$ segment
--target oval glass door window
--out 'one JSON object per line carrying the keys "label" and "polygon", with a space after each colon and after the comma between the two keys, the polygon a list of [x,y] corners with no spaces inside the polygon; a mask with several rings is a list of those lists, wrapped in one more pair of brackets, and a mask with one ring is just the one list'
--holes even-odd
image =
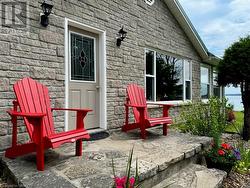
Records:
{"label": "oval glass door window", "polygon": [[83,69],[84,69],[85,66],[88,62],[88,58],[86,57],[86,53],[85,55],[84,48],[81,53],[79,58],[79,62]]}
{"label": "oval glass door window", "polygon": [[95,50],[94,52],[95,46],[95,40],[92,38],[87,37],[73,33],[71,33],[71,80],[86,81],[95,81]]}

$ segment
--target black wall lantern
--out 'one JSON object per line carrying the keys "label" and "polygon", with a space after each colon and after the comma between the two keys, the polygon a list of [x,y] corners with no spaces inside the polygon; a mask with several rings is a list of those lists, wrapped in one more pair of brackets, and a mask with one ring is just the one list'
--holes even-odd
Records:
{"label": "black wall lantern", "polygon": [[52,10],[53,6],[51,2],[49,4],[48,1],[44,0],[42,4],[41,5],[43,11],[43,15],[41,15],[41,25],[45,27],[48,26],[49,22],[49,18],[48,17],[50,14]]}
{"label": "black wall lantern", "polygon": [[118,47],[121,45],[121,41],[122,41],[126,38],[127,32],[123,30],[123,26],[119,31],[117,35],[118,35],[117,39],[117,43],[116,43]]}

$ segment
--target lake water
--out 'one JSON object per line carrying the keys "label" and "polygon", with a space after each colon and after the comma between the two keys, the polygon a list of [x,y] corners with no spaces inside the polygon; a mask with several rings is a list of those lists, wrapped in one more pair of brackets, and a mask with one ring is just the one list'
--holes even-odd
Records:
{"label": "lake water", "polygon": [[237,111],[241,111],[243,110],[243,106],[242,101],[240,93],[239,95],[226,95],[224,96],[228,99],[228,103],[232,104],[233,106],[234,104],[234,110]]}

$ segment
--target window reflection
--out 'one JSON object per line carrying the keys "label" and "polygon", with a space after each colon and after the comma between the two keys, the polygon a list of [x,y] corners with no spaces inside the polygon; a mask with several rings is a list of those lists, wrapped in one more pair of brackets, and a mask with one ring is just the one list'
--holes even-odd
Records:
{"label": "window reflection", "polygon": [[153,101],[154,99],[154,92],[153,94],[154,88],[154,81],[153,79],[155,78],[147,77],[146,80],[146,99],[150,101]]}
{"label": "window reflection", "polygon": [[155,74],[154,73],[154,52],[152,51],[146,51],[146,74],[151,75]]}
{"label": "window reflection", "polygon": [[213,92],[214,96],[219,97],[220,99],[221,95],[221,89],[218,85],[217,80],[218,74],[215,72],[213,72]]}
{"label": "window reflection", "polygon": [[156,92],[157,90],[156,95],[157,101],[179,100],[183,100],[183,82],[182,78],[183,72],[183,65],[182,60],[175,57],[170,56],[157,53],[156,56]]}
{"label": "window reflection", "polygon": [[204,99],[208,99],[210,96],[210,85],[209,72],[209,68],[205,67],[201,67],[201,98]]}

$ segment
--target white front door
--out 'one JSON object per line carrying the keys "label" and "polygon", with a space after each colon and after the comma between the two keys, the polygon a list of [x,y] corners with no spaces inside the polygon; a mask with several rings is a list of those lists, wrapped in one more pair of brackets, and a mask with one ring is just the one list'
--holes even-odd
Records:
{"label": "white front door", "polygon": [[[73,27],[69,27],[69,74],[69,85],[68,89],[69,97],[69,108],[89,108],[93,110],[92,112],[89,112],[84,121],[86,129],[98,128],[100,124],[99,119],[99,84],[99,69],[98,46],[99,40],[97,34],[92,33],[79,29]],[[69,112],[69,116],[68,127],[69,130],[75,129],[76,123],[76,112]]]}

